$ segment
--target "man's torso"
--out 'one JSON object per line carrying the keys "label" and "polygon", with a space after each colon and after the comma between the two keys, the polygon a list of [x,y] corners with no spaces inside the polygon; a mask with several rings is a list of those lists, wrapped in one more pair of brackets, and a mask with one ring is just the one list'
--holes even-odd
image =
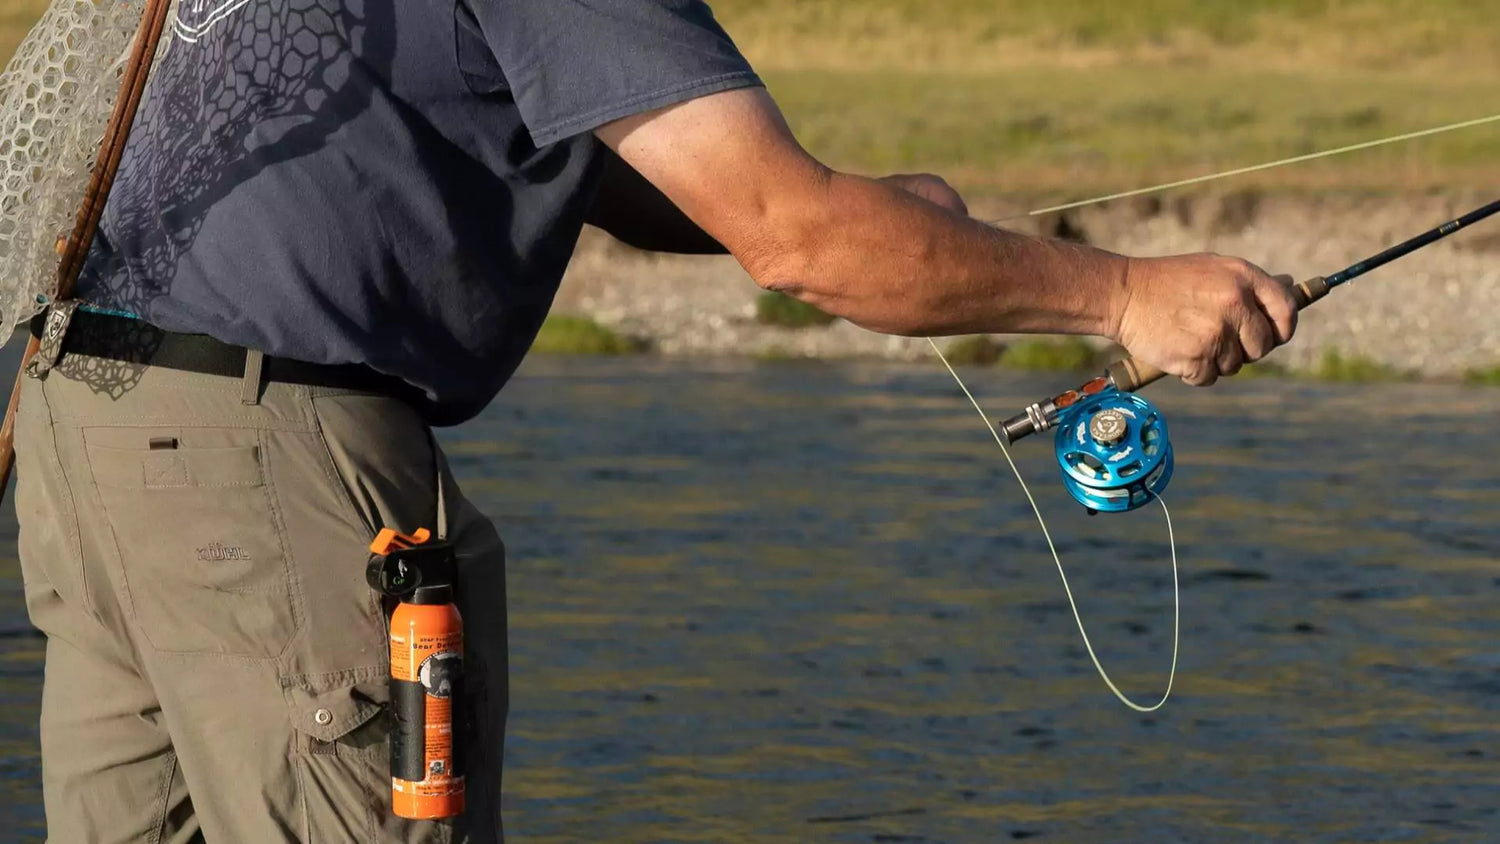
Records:
{"label": "man's torso", "polygon": [[442,401],[436,414],[462,418],[476,413],[513,371],[544,318],[582,224],[599,158],[598,142],[584,134],[538,149],[527,132],[499,65],[464,6],[429,0],[184,0],[175,20],[171,49],[157,67],[80,290],[92,304],[129,313],[169,330],[194,333],[318,364],[358,362],[410,381]]}

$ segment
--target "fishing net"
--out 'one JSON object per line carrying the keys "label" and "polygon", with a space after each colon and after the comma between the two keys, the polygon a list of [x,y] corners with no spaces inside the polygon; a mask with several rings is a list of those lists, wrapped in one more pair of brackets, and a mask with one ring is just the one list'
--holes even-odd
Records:
{"label": "fishing net", "polygon": [[0,75],[0,321],[0,344],[10,336],[9,327],[30,318],[56,290],[60,246],[71,233],[116,99],[146,0],[54,0]]}

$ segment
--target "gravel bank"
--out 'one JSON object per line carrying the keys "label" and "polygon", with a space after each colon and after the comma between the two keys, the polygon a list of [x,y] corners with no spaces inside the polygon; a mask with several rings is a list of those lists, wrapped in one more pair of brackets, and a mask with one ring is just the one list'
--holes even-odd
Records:
{"label": "gravel bank", "polygon": [[[1206,250],[1242,256],[1273,271],[1304,277],[1330,273],[1487,201],[1484,196],[1348,197],[1313,198],[1245,193],[1135,200],[1006,224],[1019,230],[1077,237],[1098,246],[1133,255],[1157,255]],[[658,352],[669,355],[739,355],[784,357],[922,359],[931,355],[925,341],[881,336],[840,321],[828,327],[790,330],[758,325],[754,318],[758,289],[732,259],[651,255],[630,249],[597,232],[588,231],[567,274],[556,306],[559,312],[585,315],[617,331],[648,339]],[[1500,224],[1490,220],[1349,285],[1304,315],[1296,342],[1274,353],[1270,359],[1292,369],[1312,368],[1330,350],[1434,378],[1457,377],[1470,370],[1500,366]],[[1024,212],[1024,206],[991,201],[976,209],[978,218],[996,219]]]}

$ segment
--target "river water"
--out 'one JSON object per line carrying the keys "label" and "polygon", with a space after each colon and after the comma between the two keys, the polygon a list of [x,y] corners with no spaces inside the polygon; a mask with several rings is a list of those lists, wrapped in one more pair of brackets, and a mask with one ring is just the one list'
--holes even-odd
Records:
{"label": "river water", "polygon": [[[480,420],[442,435],[467,493],[498,522],[511,548],[513,710],[508,743],[507,820],[513,841],[1002,842],[1500,841],[1500,391],[1414,385],[1348,387],[1272,381],[1229,383],[1204,392],[1168,385],[1151,393],[1171,421],[1178,471],[1169,491],[1182,569],[1182,652],[1177,686],[1164,709],[1146,716],[1120,706],[1093,671],[1029,508],[980,421],[938,366],[535,359]],[[1092,639],[1124,691],[1145,702],[1160,696],[1171,658],[1172,577],[1161,511],[1086,518],[1056,482],[1047,442],[1025,442],[1017,450],[1053,527]],[[28,634],[15,563],[0,563],[0,818],[0,842],[39,840],[42,827],[35,735],[42,643]],[[968,377],[994,415],[1006,415],[1072,379],[974,370]],[[0,526],[0,548],[13,555],[15,522],[7,504]]]}

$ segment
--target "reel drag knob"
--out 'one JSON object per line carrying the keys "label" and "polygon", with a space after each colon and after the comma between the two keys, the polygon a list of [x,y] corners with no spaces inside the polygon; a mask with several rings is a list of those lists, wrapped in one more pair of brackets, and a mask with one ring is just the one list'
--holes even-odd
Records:
{"label": "reel drag knob", "polygon": [[1086,398],[1066,409],[1059,419],[1055,443],[1056,456],[1067,492],[1091,512],[1126,512],[1145,505],[1165,489],[1173,473],[1173,455],[1166,424],[1160,411],[1142,396],[1111,390]]}
{"label": "reel drag knob", "polygon": [[1089,422],[1089,433],[1098,444],[1108,447],[1114,446],[1120,443],[1128,433],[1128,421],[1126,415],[1118,409],[1107,409],[1096,412]]}

